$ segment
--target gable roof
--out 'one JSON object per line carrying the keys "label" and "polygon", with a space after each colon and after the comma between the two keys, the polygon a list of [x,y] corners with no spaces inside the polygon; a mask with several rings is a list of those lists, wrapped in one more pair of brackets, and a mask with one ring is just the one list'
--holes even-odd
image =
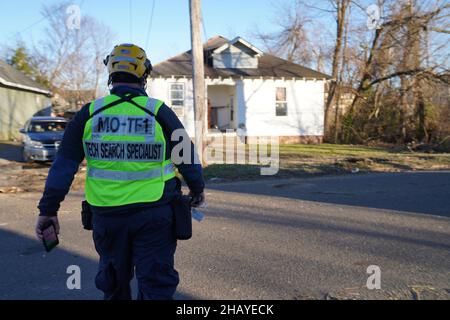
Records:
{"label": "gable roof", "polygon": [[230,47],[231,46],[237,44],[235,43],[240,43],[242,44],[253,51],[257,56],[259,56],[263,55],[263,52],[244,39],[240,38],[242,37],[237,37],[232,40],[224,44],[218,48],[214,49],[214,53],[220,53],[224,51]]}
{"label": "gable roof", "polygon": [[[210,60],[212,53],[217,49],[219,51],[227,47],[230,41],[222,36],[217,36],[208,40],[203,46],[205,62],[204,68],[206,77],[214,78],[221,77],[273,77],[278,78],[282,77],[291,78],[303,78],[326,79],[331,79],[328,75],[286,60],[270,54],[262,53],[259,58],[258,68],[254,69],[238,69],[224,68],[217,69],[212,67]],[[190,50],[155,65],[152,74],[153,76],[170,77],[192,77],[191,51]],[[234,43],[244,39],[237,37],[230,42]],[[256,52],[257,48],[253,46],[249,47]],[[250,44],[244,40],[246,44]]]}
{"label": "gable roof", "polygon": [[31,79],[21,72],[15,69],[0,59],[0,84],[5,86],[19,89],[48,95],[50,94],[50,91],[41,85]]}

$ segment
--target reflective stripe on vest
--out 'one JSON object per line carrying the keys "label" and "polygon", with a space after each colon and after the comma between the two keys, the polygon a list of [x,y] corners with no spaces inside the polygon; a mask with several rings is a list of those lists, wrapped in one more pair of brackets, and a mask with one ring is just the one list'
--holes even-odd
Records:
{"label": "reflective stripe on vest", "polygon": [[100,98],[94,101],[94,109],[93,111],[95,112],[101,108],[103,107],[104,103],[104,98]]}
{"label": "reflective stripe on vest", "polygon": [[152,98],[148,98],[147,104],[146,105],[146,109],[153,113],[154,115],[155,113],[155,109],[158,102],[158,100]]}
{"label": "reflective stripe on vest", "polygon": [[92,178],[112,180],[129,181],[144,180],[149,179],[160,178],[175,173],[174,169],[174,165],[171,163],[164,166],[162,173],[160,169],[155,169],[144,171],[131,172],[127,171],[119,171],[105,170],[93,168],[90,168],[88,172],[88,176]]}

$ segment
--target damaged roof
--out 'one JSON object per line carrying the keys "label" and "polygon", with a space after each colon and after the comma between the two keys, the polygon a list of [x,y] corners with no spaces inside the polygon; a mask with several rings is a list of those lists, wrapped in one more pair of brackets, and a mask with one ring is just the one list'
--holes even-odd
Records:
{"label": "damaged roof", "polygon": [[[235,69],[229,68],[213,68],[210,57],[214,50],[221,47],[231,41],[221,36],[217,36],[210,39],[203,45],[205,61],[204,70],[205,68],[205,76],[210,78],[227,77],[237,78],[244,77],[256,78],[254,77],[295,78],[326,79],[331,79],[328,75],[286,60],[270,54],[264,53],[259,57],[258,68],[254,69],[246,68]],[[191,77],[192,73],[191,52],[190,50],[155,65],[152,74],[155,77]]]}

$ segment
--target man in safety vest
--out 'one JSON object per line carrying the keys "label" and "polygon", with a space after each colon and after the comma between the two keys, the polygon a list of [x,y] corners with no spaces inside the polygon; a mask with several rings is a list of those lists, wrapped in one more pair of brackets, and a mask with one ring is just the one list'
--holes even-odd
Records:
{"label": "man in safety vest", "polygon": [[172,161],[172,150],[175,145],[171,138],[174,130],[182,130],[182,136],[188,137],[183,126],[173,111],[161,101],[148,97],[145,90],[147,78],[153,68],[144,50],[133,44],[123,44],[115,47],[104,61],[109,73],[110,95],[87,104],[78,112],[68,126],[56,158],[49,172],[43,195],[38,206],[40,213],[36,226],[36,235],[42,239],[42,226],[52,220],[59,233],[57,212],[69,189],[81,162],[86,158],[87,168],[85,191],[86,199],[93,213],[93,237],[96,249],[100,257],[99,270],[95,280],[97,288],[103,291],[105,299],[131,299],[130,283],[135,271],[138,282],[138,299],[172,299],[179,281],[178,273],[174,268],[174,256],[177,244],[173,226],[173,213],[169,203],[181,194],[181,182],[175,175],[174,164],[189,186],[193,206],[200,206],[204,201],[204,184],[201,165],[196,160],[194,146],[188,138],[183,142],[188,144],[191,161]]}

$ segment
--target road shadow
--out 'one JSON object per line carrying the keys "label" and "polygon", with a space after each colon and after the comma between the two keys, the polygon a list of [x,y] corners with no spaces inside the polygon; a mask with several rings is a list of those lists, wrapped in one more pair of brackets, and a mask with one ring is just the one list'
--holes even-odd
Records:
{"label": "road shadow", "polygon": [[287,179],[279,182],[273,179],[249,182],[214,184],[207,185],[209,189],[231,192],[281,197],[325,203],[401,211],[450,217],[450,171],[436,171],[432,172],[413,172],[366,174],[357,174],[299,179]]}
{"label": "road shadow", "polygon": [[2,159],[10,161],[22,161],[22,145],[18,143],[8,142],[0,142],[0,159]]}
{"label": "road shadow", "polygon": [[[58,247],[49,253],[45,253],[41,242],[8,230],[0,229],[0,271],[0,300],[102,300],[102,293],[95,287],[94,280],[97,270],[97,260],[86,257],[76,252],[69,251]],[[81,271],[81,290],[69,290],[66,284],[68,277],[67,268],[72,265],[79,266]],[[173,298],[180,300],[195,300],[196,298],[182,292],[177,292]],[[136,296],[136,284],[133,282],[133,295]]]}
{"label": "road shadow", "polygon": [[[207,210],[207,216],[211,217],[231,219],[241,223],[246,222],[262,224],[268,227],[275,226],[286,228],[296,229],[300,232],[305,231],[310,231],[314,232],[347,235],[354,237],[369,238],[388,241],[397,243],[401,245],[412,245],[421,247],[438,249],[446,252],[450,252],[450,244],[446,232],[426,231],[422,229],[405,228],[387,223],[380,222],[377,224],[384,231],[372,230],[355,226],[359,221],[358,219],[336,215],[331,218],[329,217],[323,218],[302,214],[292,215],[292,211],[278,210],[272,214],[257,214],[262,208],[253,207],[249,206],[244,208],[238,205],[224,213],[217,207],[210,206]],[[403,235],[407,232],[411,232],[409,236]],[[346,243],[344,247],[348,247],[351,243]],[[440,241],[437,239],[445,239],[445,241]]]}

